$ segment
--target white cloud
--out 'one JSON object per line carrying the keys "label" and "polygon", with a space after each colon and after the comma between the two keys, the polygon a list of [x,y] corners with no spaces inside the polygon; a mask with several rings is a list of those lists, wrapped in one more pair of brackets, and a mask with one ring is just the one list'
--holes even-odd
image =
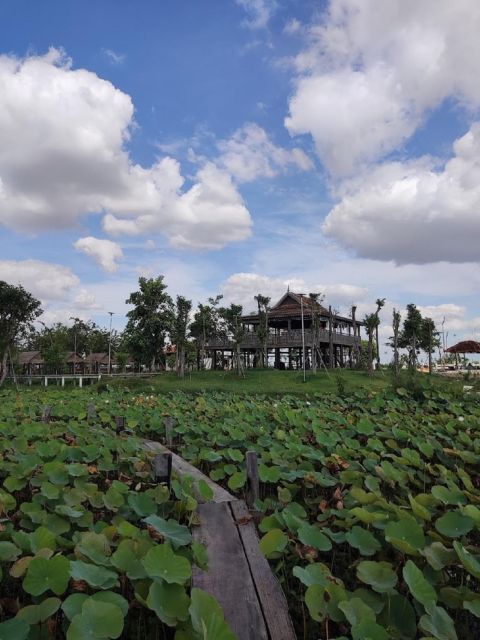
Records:
{"label": "white cloud", "polygon": [[476,109],[480,104],[480,88],[477,62],[480,56],[480,4],[475,0],[424,0],[420,2],[408,0],[331,0],[321,22],[311,27],[309,46],[298,55],[294,62],[298,75],[295,91],[290,101],[290,113],[285,122],[291,134],[312,134],[318,154],[330,172],[338,175],[349,174],[365,162],[373,161],[395,149],[410,137],[429,112],[449,97],[467,108]]}
{"label": "white cloud", "polygon": [[254,123],[247,123],[237,130],[230,139],[219,142],[218,147],[221,153],[218,162],[227,169],[230,174],[240,182],[249,182],[263,177],[268,178],[274,177],[281,171],[285,171],[289,166],[293,166],[302,171],[312,170],[313,165],[309,157],[299,147],[288,150],[273,143],[264,129]]}
{"label": "white cloud", "polygon": [[85,289],[81,289],[75,297],[73,302],[76,309],[83,310],[98,310],[103,308],[102,305],[98,304],[94,295],[90,293]]}
{"label": "white cloud", "polygon": [[480,236],[480,123],[475,123],[467,133],[454,144],[454,156],[441,168],[437,167],[433,159],[425,158],[410,162],[387,163],[343,185],[341,192],[342,200],[328,214],[323,227],[324,232],[351,249],[359,256],[384,260],[392,259],[399,263],[429,263],[437,261],[464,262],[477,261],[479,256],[478,243]]}
{"label": "white cloud", "polygon": [[252,29],[256,29],[265,28],[276,9],[276,4],[275,0],[235,0],[237,4],[243,8],[249,17],[243,22],[246,26]]}
{"label": "white cloud", "polygon": [[90,236],[78,239],[74,244],[75,249],[82,252],[91,257],[100,265],[103,270],[111,273],[115,272],[118,268],[117,260],[123,259],[123,252],[120,246],[116,243],[112,241],[104,239],[100,239]]}
{"label": "white cloud", "polygon": [[79,284],[79,279],[70,269],[64,266],[47,262],[36,260],[25,260],[21,261],[9,260],[0,260],[0,280],[3,280],[12,285],[21,285],[28,291],[43,301],[46,300],[61,300],[66,298],[73,288]]}
{"label": "white cloud", "polygon": [[180,226],[184,245],[201,246],[200,237],[207,239],[204,247],[221,246],[231,240],[241,240],[249,235],[251,222],[249,214],[235,188],[231,184],[227,187],[228,179],[218,174],[223,190],[223,203],[218,235],[212,220],[218,220],[221,214],[208,209],[204,204],[205,193],[214,189],[207,179],[212,170],[207,168],[198,175],[199,182],[186,191],[182,191],[184,181],[178,162],[168,157],[158,160],[148,169],[133,163],[125,147],[134,123],[132,102],[130,97],[93,73],[85,70],[72,70],[70,61],[59,51],[52,49],[46,55],[19,60],[10,56],[0,56],[0,138],[2,142],[0,153],[0,224],[28,233],[53,229],[72,228],[83,214],[104,212],[105,228],[120,233],[133,233],[143,229],[177,238]]}
{"label": "white cloud", "polygon": [[344,309],[365,298],[368,293],[366,288],[348,284],[321,284],[315,281],[307,282],[301,278],[296,277],[290,278],[284,278],[264,276],[256,273],[234,273],[221,285],[221,291],[227,302],[232,302],[243,305],[246,312],[252,310],[257,306],[253,296],[259,294],[266,295],[271,298],[271,305],[275,304],[285,293],[289,287],[291,291],[298,293],[305,293],[316,292],[325,295],[324,303],[338,309]]}
{"label": "white cloud", "polygon": [[102,50],[104,55],[106,56],[113,65],[122,65],[126,58],[126,55],[121,53],[115,52],[114,50],[107,48],[106,48]]}

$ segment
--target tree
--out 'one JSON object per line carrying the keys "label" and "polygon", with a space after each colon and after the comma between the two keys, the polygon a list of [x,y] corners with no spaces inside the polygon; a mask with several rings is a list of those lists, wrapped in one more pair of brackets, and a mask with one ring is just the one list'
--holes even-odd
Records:
{"label": "tree", "polygon": [[366,315],[364,319],[364,323],[368,338],[368,371],[370,375],[373,375],[373,346],[374,338],[379,321],[378,314],[375,312]]}
{"label": "tree", "polygon": [[422,320],[421,328],[420,347],[428,354],[428,360],[429,374],[432,375],[432,355],[435,349],[440,346],[440,340],[439,333],[436,328],[435,321],[431,318],[427,317]]}
{"label": "tree", "polygon": [[401,313],[393,309],[393,319],[392,324],[393,330],[393,334],[391,346],[393,347],[394,355],[394,367],[395,375],[398,376],[399,372],[399,347],[398,342],[399,334],[401,319]]}
{"label": "tree", "polygon": [[321,312],[321,308],[320,306],[324,298],[323,294],[317,293],[310,293],[309,298],[311,309],[311,334],[312,338],[311,345],[311,356],[312,360],[311,362],[312,372],[316,374],[318,363],[320,326]]}
{"label": "tree", "polygon": [[423,321],[421,313],[418,309],[415,304],[412,303],[407,305],[407,314],[404,320],[403,326],[398,339],[398,347],[407,349],[408,353],[408,363],[410,370],[416,369],[417,355],[420,349],[420,344],[422,336],[422,329]]}
{"label": "tree", "polygon": [[197,310],[194,315],[193,320],[190,326],[190,334],[195,340],[197,347],[197,360],[199,368],[205,368],[205,348],[209,338],[217,336],[219,332],[219,310],[218,306],[223,296],[218,294],[215,298],[208,298],[208,304],[199,304]]}
{"label": "tree", "polygon": [[157,362],[164,361],[164,349],[166,336],[171,331],[174,318],[173,301],[166,291],[167,286],[164,282],[164,276],[148,279],[144,277],[139,277],[139,291],[133,292],[125,303],[135,306],[127,314],[128,321],[125,330],[126,343],[129,351],[136,361],[149,367],[152,372]]}
{"label": "tree", "polygon": [[379,333],[379,326],[380,322],[379,313],[385,304],[386,298],[380,299],[379,297],[376,301],[377,307],[376,312],[375,312],[378,320],[375,331],[376,335],[376,352],[377,366],[380,367],[380,356]]}
{"label": "tree", "polygon": [[237,369],[238,375],[244,375],[244,371],[241,359],[240,345],[245,336],[245,331],[241,323],[241,318],[243,309],[241,305],[230,304],[230,307],[225,308],[223,307],[219,309],[219,314],[223,324],[223,332],[225,336],[233,342],[235,353],[235,364]]}
{"label": "tree", "polygon": [[42,314],[41,303],[21,286],[15,286],[0,280],[0,386],[3,384],[7,374],[7,362],[9,355],[11,358],[11,350],[17,340],[24,335],[35,319]]}
{"label": "tree", "polygon": [[178,376],[182,378],[184,377],[185,373],[186,348],[188,343],[188,332],[189,316],[193,303],[182,296],[177,296],[175,314],[171,338],[176,347],[176,368]]}
{"label": "tree", "polygon": [[253,298],[257,301],[259,320],[257,335],[258,339],[261,345],[260,353],[261,359],[261,367],[268,368],[268,338],[269,334],[268,323],[268,314],[269,308],[268,306],[271,300],[270,297],[263,296],[262,294],[259,294]]}

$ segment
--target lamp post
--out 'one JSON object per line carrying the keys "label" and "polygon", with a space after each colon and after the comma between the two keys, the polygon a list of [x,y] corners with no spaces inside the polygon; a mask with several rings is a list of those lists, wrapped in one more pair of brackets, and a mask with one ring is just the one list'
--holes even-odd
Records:
{"label": "lamp post", "polygon": [[114,312],[108,312],[110,316],[109,340],[108,357],[108,373],[110,376],[111,372],[111,347],[112,327],[112,318],[114,314]]}

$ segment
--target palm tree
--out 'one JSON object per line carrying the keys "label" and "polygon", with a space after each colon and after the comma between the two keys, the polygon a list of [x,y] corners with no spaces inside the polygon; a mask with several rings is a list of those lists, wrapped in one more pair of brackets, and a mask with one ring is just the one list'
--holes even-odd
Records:
{"label": "palm tree", "polygon": [[379,336],[379,329],[378,329],[380,322],[379,317],[379,313],[385,304],[386,300],[385,298],[381,299],[379,297],[376,301],[377,307],[375,314],[378,321],[376,327],[376,352],[377,366],[380,367],[380,357]]}

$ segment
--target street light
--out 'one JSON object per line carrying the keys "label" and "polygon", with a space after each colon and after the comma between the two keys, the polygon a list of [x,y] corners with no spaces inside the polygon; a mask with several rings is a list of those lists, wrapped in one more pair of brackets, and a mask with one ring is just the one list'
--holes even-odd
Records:
{"label": "street light", "polygon": [[110,316],[109,340],[108,359],[108,373],[110,376],[111,372],[111,346],[112,326],[112,317],[114,314],[114,312],[108,312]]}

